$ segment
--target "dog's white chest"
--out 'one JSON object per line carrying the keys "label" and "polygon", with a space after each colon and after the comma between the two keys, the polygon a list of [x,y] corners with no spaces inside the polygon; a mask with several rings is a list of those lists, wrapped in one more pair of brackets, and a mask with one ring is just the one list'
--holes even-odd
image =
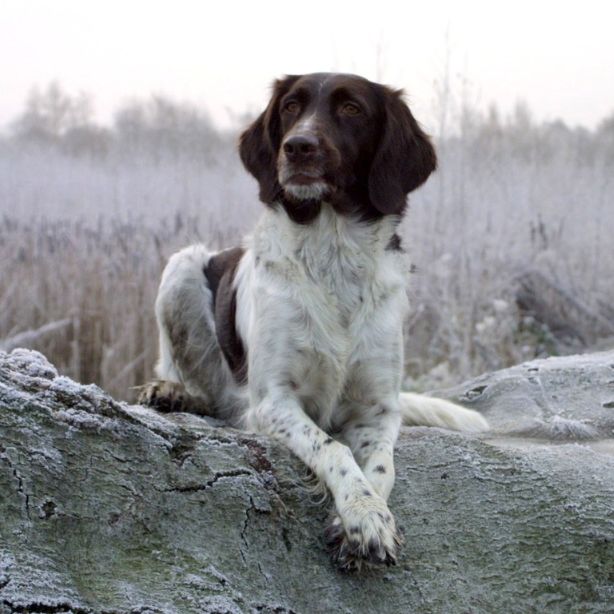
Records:
{"label": "dog's white chest", "polygon": [[[254,265],[256,282],[261,284],[264,290],[277,291],[288,297],[290,304],[298,304],[306,317],[321,325],[330,334],[332,328],[341,336],[356,336],[354,325],[372,317],[377,311],[383,299],[398,287],[406,285],[405,266],[398,254],[385,250],[395,226],[389,219],[369,224],[340,216],[324,204],[320,216],[309,225],[301,226],[290,221],[282,211],[267,213],[253,236]],[[252,300],[258,302],[261,296],[256,292]],[[282,303],[275,310],[283,310]]]}
{"label": "dog's white chest", "polygon": [[254,381],[282,380],[298,392],[308,412],[319,422],[328,420],[334,404],[341,394],[355,364],[369,348],[368,338],[373,330],[391,317],[391,301],[399,303],[392,307],[394,321],[400,321],[404,315],[406,272],[402,255],[385,249],[395,226],[383,227],[382,223],[366,224],[342,218],[325,208],[319,218],[307,227],[301,227],[287,220],[282,212],[267,213],[252,236],[250,255],[238,270],[237,323],[241,336],[247,340],[250,388]]}

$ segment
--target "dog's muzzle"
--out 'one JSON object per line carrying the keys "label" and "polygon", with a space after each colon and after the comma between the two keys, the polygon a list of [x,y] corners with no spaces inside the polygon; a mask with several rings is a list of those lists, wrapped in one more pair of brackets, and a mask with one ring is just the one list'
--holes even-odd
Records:
{"label": "dog's muzzle", "polygon": [[330,191],[330,187],[324,177],[324,157],[320,139],[313,131],[293,131],[283,141],[278,163],[279,182],[287,195],[296,200],[322,200]]}

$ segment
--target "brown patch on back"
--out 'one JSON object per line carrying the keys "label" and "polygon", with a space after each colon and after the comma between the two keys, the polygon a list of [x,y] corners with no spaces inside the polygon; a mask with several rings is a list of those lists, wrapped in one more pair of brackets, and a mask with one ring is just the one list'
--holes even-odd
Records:
{"label": "brown patch on back", "polygon": [[235,379],[238,383],[243,384],[247,382],[247,366],[246,353],[241,339],[236,329],[236,292],[233,287],[233,283],[238,265],[245,251],[243,247],[237,247],[225,250],[213,256],[209,261],[204,270],[212,295],[216,332],[219,345]]}

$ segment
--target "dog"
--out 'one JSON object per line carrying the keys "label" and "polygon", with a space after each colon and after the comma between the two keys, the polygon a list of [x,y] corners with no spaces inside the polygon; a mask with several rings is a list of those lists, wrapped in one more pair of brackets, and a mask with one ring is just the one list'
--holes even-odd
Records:
{"label": "dog", "polygon": [[163,273],[156,304],[161,349],[156,370],[160,380],[147,387],[140,400],[155,407],[209,414],[237,427],[266,434],[285,444],[327,486],[335,508],[324,536],[333,561],[343,571],[359,570],[364,563],[395,564],[402,540],[387,503],[394,481],[393,449],[402,423],[481,431],[489,426],[479,414],[446,401],[401,392],[403,365],[403,322],[408,310],[409,261],[396,231],[407,205],[407,195],[424,183],[437,166],[435,150],[398,91],[355,75],[319,73],[289,76],[275,82],[268,107],[240,136],[239,150],[242,163],[258,182],[260,199],[266,208],[245,245],[214,253],[202,245],[189,246],[171,257]]}

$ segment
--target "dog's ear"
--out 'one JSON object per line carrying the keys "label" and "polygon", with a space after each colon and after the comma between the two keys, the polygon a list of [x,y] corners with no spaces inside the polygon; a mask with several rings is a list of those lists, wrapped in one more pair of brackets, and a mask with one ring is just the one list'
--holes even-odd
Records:
{"label": "dog's ear", "polygon": [[279,110],[279,103],[281,99],[300,76],[291,75],[274,82],[272,97],[265,111],[254,121],[250,127],[241,134],[239,142],[239,151],[241,159],[245,167],[257,180],[259,184],[261,201],[267,204],[273,204],[278,197],[281,189],[277,179],[277,157],[282,137]]}
{"label": "dog's ear", "polygon": [[371,165],[369,177],[369,196],[372,204],[382,214],[400,214],[404,210],[408,193],[420,186],[436,168],[437,162],[435,150],[429,138],[420,127],[402,98],[403,91],[395,91],[382,86],[383,128]]}

